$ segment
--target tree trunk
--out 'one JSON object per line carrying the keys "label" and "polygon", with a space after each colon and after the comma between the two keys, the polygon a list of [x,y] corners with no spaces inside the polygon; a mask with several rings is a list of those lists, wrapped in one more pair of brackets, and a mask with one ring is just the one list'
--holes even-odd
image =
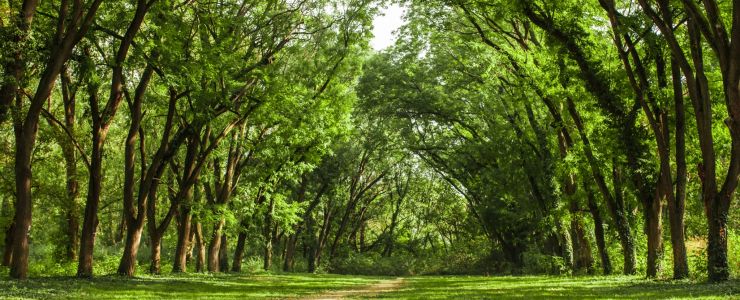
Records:
{"label": "tree trunk", "polygon": [[367,222],[365,221],[361,223],[360,230],[359,240],[360,246],[360,252],[363,253],[367,250],[367,240],[366,238]]}
{"label": "tree trunk", "polygon": [[134,276],[137,263],[137,255],[143,230],[143,221],[129,222],[129,223],[124,246],[124,252],[120,261],[117,273],[121,275],[130,276]]}
{"label": "tree trunk", "polygon": [[202,232],[202,226],[200,222],[195,222],[195,239],[196,245],[195,249],[196,253],[196,272],[204,272],[206,265],[206,248],[204,238]]}
{"label": "tree trunk", "polygon": [[313,214],[308,214],[306,221],[306,234],[305,232],[303,243],[306,248],[307,270],[310,273],[314,273],[316,270],[316,258],[317,242],[317,238],[315,234],[314,225],[314,219]]}
{"label": "tree trunk", "polygon": [[191,217],[190,208],[183,205],[181,205],[181,210],[179,215],[180,225],[178,228],[178,237],[175,254],[173,265],[173,272],[178,273],[187,272],[187,267],[188,249],[190,249],[191,231]]}
{"label": "tree trunk", "polygon": [[227,240],[228,242],[227,235],[222,233],[221,238],[221,245],[219,249],[219,269],[223,272],[228,272],[229,268],[228,255],[228,245]]}
{"label": "tree trunk", "polygon": [[603,275],[608,275],[612,274],[612,267],[609,255],[606,247],[603,223],[600,210],[595,200],[595,196],[589,186],[585,187],[587,193],[589,210],[592,216],[594,224],[594,233],[602,267]]}
{"label": "tree trunk", "polygon": [[283,271],[288,272],[294,272],[294,257],[298,238],[297,237],[301,232],[297,232],[287,237],[286,245],[284,262],[283,267]]}
{"label": "tree trunk", "polygon": [[273,243],[272,226],[272,215],[274,207],[274,201],[271,197],[267,211],[265,212],[263,228],[263,235],[265,242],[263,260],[263,266],[264,270],[269,270],[271,266],[272,262]]}
{"label": "tree trunk", "polygon": [[[715,205],[707,210],[707,220],[709,229],[708,234],[708,266],[709,280],[713,282],[727,281],[729,277],[729,269],[727,245],[727,224],[728,212],[717,209],[719,205]],[[720,194],[714,202],[722,201]]]}
{"label": "tree trunk", "polygon": [[234,254],[231,272],[240,273],[242,265],[243,255],[245,249],[246,237],[246,232],[243,231],[239,233],[237,243]]}
{"label": "tree trunk", "polygon": [[90,157],[90,165],[88,181],[88,193],[86,201],[83,224],[80,239],[80,248],[77,277],[91,278],[93,274],[93,254],[98,222],[97,211],[98,211],[101,191],[102,169],[102,148],[104,141],[104,137],[98,129],[99,124],[93,124],[93,133],[92,154]]}
{"label": "tree trunk", "polygon": [[661,263],[663,256],[662,229],[662,206],[660,200],[652,197],[651,200],[644,204],[645,214],[647,242],[647,277],[652,278],[657,277],[661,269]]}
{"label": "tree trunk", "polygon": [[689,275],[689,269],[685,242],[684,221],[687,178],[686,152],[685,139],[685,115],[684,100],[680,69],[674,57],[671,62],[672,77],[675,107],[675,124],[676,128],[675,145],[676,176],[675,191],[673,199],[669,198],[668,203],[669,221],[670,227],[673,258],[673,279],[679,279],[687,278]]}
{"label": "tree trunk", "polygon": [[28,254],[29,244],[28,238],[30,234],[32,210],[31,185],[31,157],[38,127],[38,120],[33,124],[16,129],[16,146],[15,161],[16,195],[13,240],[13,252],[10,269],[10,275],[12,278],[23,279],[27,278],[29,252]]}
{"label": "tree trunk", "polygon": [[614,162],[613,165],[613,184],[615,192],[614,203],[610,205],[608,200],[607,202],[615,224],[622,248],[624,264],[623,267],[623,273],[626,275],[632,275],[636,274],[636,261],[634,240],[632,234],[625,206],[622,189],[621,172]]}
{"label": "tree trunk", "polygon": [[612,183],[614,194],[610,192],[603,174],[599,167],[591,148],[590,141],[585,131],[582,120],[573,100],[567,97],[567,108],[577,128],[583,144],[584,144],[584,151],[594,180],[607,205],[608,209],[616,228],[620,241],[624,258],[624,274],[631,275],[636,272],[636,265],[635,248],[627,213],[625,208],[622,190],[621,175],[615,161],[612,167]]}
{"label": "tree trunk", "polygon": [[150,248],[151,252],[149,273],[153,275],[159,275],[161,272],[161,250],[162,236],[155,233],[150,235]]}
{"label": "tree trunk", "polygon": [[208,251],[208,256],[207,260],[208,272],[220,272],[219,256],[220,252],[221,244],[222,238],[221,240],[222,231],[225,221],[224,219],[220,219],[214,227]]}
{"label": "tree trunk", "polygon": [[11,223],[8,227],[5,234],[4,245],[4,249],[2,262],[2,266],[7,266],[9,267],[12,260],[13,250],[13,242],[14,224],[12,220]]}
{"label": "tree trunk", "polygon": [[555,220],[556,232],[555,234],[561,251],[558,253],[564,260],[567,266],[571,269],[575,269],[574,265],[575,261],[573,242],[572,236],[570,232],[564,228],[563,224],[564,222],[558,218]]}
{"label": "tree trunk", "polygon": [[[66,237],[65,246],[65,258],[69,261],[76,261],[79,244],[79,219],[78,204],[79,188],[77,166],[77,157],[74,143],[68,135],[75,136],[75,126],[76,96],[70,89],[71,79],[68,72],[65,67],[61,74],[63,106],[64,106],[64,128],[57,127],[58,131],[56,135],[59,146],[60,145],[65,163],[66,183],[66,198],[63,207],[65,215],[66,225],[63,232]],[[48,120],[51,126],[61,125]]]}
{"label": "tree trunk", "polygon": [[319,239],[318,239],[316,248],[314,252],[315,254],[315,267],[319,267],[321,262],[322,254],[328,238],[331,226],[331,217],[333,214],[331,209],[325,209],[323,222],[322,223],[321,230],[319,234]]}
{"label": "tree trunk", "polygon": [[[190,234],[188,238],[188,245],[186,257],[186,266],[192,261],[193,253],[193,252],[195,248],[195,231],[193,227],[192,220],[192,216],[191,219],[191,225]],[[183,269],[187,270],[187,266]]]}
{"label": "tree trunk", "polygon": [[582,218],[580,214],[580,210],[579,203],[574,199],[572,199],[570,204],[571,222],[570,230],[572,239],[574,256],[574,270],[581,271],[585,271],[589,274],[593,272],[593,258],[591,252],[591,247],[586,236]]}
{"label": "tree trunk", "polygon": [[263,269],[267,271],[271,268],[272,262],[273,246],[272,239],[268,239],[265,244],[264,250],[263,261]]}

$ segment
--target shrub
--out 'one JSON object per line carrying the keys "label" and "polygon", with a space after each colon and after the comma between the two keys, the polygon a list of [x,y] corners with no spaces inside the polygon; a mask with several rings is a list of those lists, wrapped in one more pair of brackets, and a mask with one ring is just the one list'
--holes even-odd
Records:
{"label": "shrub", "polygon": [[415,275],[420,273],[416,268],[417,259],[407,255],[399,255],[388,257],[382,257],[377,254],[365,254],[349,253],[347,257],[334,259],[328,268],[331,273],[361,275],[379,275],[396,276]]}
{"label": "shrub", "polygon": [[525,252],[523,255],[524,266],[522,271],[526,274],[541,274],[558,275],[566,273],[568,269],[567,265],[562,257],[547,255],[535,252]]}

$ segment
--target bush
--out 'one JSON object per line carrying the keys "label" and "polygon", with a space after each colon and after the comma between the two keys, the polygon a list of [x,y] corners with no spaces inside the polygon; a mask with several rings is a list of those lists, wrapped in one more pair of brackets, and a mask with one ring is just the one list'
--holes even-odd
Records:
{"label": "bush", "polygon": [[524,266],[522,271],[526,274],[539,274],[558,275],[567,273],[568,268],[563,258],[561,257],[542,254],[535,252],[525,252],[523,255]]}
{"label": "bush", "polygon": [[415,275],[420,273],[416,265],[417,259],[407,255],[399,255],[388,257],[382,257],[376,253],[370,254],[364,254],[350,253],[347,257],[335,259],[331,262],[329,269],[330,273],[360,275],[376,275],[399,276]]}

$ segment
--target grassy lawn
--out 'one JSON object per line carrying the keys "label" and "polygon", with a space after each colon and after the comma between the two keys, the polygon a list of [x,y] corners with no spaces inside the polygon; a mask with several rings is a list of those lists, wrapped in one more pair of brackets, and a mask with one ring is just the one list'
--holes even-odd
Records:
{"label": "grassy lawn", "polygon": [[394,292],[382,294],[377,298],[390,299],[604,299],[740,299],[740,281],[736,280],[720,284],[711,284],[686,281],[650,281],[636,277],[613,276],[609,277],[555,277],[539,276],[505,277],[456,276],[430,277],[407,277],[405,286]]}
{"label": "grassy lawn", "polygon": [[326,291],[350,289],[379,282],[386,278],[376,277],[325,275],[193,275],[150,277],[126,279],[115,276],[98,277],[92,280],[82,280],[66,277],[37,278],[21,282],[0,278],[0,298],[57,299],[173,299],[246,299],[265,298],[270,299],[295,298],[312,294],[320,294]]}
{"label": "grassy lawn", "polygon": [[[67,277],[39,278],[21,282],[0,278],[0,298],[71,299],[160,299],[245,299],[266,298],[270,299],[299,298],[311,295],[320,295],[328,291],[359,289],[393,278],[357,276],[299,274],[293,275],[193,275],[148,277],[125,279],[115,276],[99,277],[93,280],[80,280]],[[558,277],[536,276],[514,277],[448,276],[421,276],[406,278],[397,290],[379,294],[372,297],[386,299],[592,299],[596,298],[633,299],[740,299],[740,281],[736,280],[717,285],[684,281],[648,281],[635,277]],[[364,298],[355,294],[351,298]]]}

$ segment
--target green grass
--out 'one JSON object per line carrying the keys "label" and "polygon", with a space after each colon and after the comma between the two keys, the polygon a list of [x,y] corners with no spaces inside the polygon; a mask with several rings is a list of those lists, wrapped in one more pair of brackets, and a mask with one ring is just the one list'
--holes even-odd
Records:
{"label": "green grass", "polygon": [[[130,279],[113,276],[98,277],[92,280],[81,280],[68,277],[42,277],[19,282],[0,276],[0,298],[69,299],[160,299],[272,299],[295,298],[312,295],[319,295],[328,291],[356,289],[392,278],[384,277],[296,274],[286,275],[249,275],[245,274],[213,275],[193,275],[145,277]],[[597,298],[628,299],[740,299],[740,281],[736,280],[720,284],[711,284],[688,281],[650,281],[635,277],[612,276],[608,277],[559,277],[537,276],[506,277],[458,276],[421,276],[406,278],[403,285],[398,290],[373,296],[382,299],[593,299]]]}
{"label": "green grass", "polygon": [[740,281],[736,280],[720,284],[711,284],[686,281],[650,281],[636,277],[615,276],[603,277],[554,277],[544,276],[492,277],[470,276],[424,276],[407,278],[405,286],[395,292],[378,295],[377,298],[390,299],[605,299],[740,299]]}
{"label": "green grass", "polygon": [[330,275],[194,275],[147,277],[128,279],[115,276],[107,276],[86,280],[64,277],[33,278],[23,282],[0,278],[0,298],[53,299],[180,299],[221,299],[292,298],[334,290],[350,289],[378,282],[386,278],[373,277]]}

